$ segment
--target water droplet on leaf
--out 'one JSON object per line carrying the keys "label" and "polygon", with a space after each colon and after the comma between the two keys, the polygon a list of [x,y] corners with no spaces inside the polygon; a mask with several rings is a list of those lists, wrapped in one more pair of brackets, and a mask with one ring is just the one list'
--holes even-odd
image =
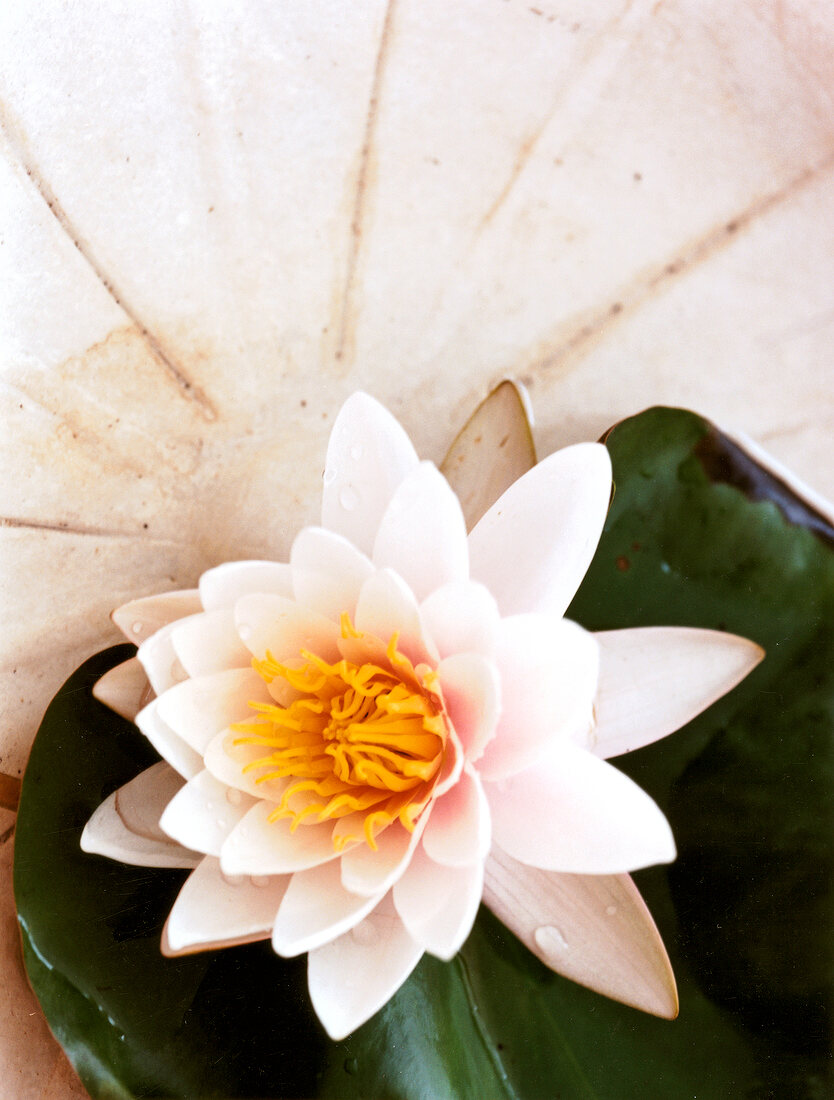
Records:
{"label": "water droplet on leaf", "polygon": [[553,925],[537,927],[534,934],[534,940],[539,949],[548,957],[559,958],[569,947],[568,943],[561,931]]}

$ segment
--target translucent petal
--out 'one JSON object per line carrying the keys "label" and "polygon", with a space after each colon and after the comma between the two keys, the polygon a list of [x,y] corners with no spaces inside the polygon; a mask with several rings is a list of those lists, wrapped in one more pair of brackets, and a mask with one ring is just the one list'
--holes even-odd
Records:
{"label": "translucent petal", "polygon": [[199,591],[203,606],[208,611],[224,608],[233,608],[237,600],[244,595],[258,593],[280,595],[288,598],[292,596],[291,570],[288,564],[269,561],[236,561],[222,564],[202,574],[199,583]]}
{"label": "translucent petal", "polygon": [[174,687],[157,700],[158,713],[166,724],[198,753],[202,754],[215,736],[233,723],[249,720],[254,716],[249,701],[266,702],[272,701],[263,680],[251,667],[228,670],[187,681]]}
{"label": "translucent petal", "polygon": [[477,653],[457,653],[441,661],[437,668],[438,679],[442,690],[445,706],[468,760],[475,761],[481,757],[487,744],[495,734],[501,707],[501,683],[495,664]]}
{"label": "translucent petal", "polygon": [[160,826],[166,834],[186,847],[211,855],[219,856],[222,844],[256,801],[252,797],[219,781],[207,771],[203,770],[183,787],[167,806],[160,820]]}
{"label": "translucent petal", "polygon": [[449,583],[436,590],[422,603],[420,608],[423,620],[442,658],[461,652],[478,652],[489,656],[493,653],[500,619],[496,600],[483,585],[472,581]]}
{"label": "translucent petal", "polygon": [[406,931],[395,910],[389,893],[368,916],[350,931],[322,947],[310,952],[308,964],[308,980],[311,999],[316,1012],[331,1039],[340,1040],[356,1029],[378,1011],[405,981],[421,957],[423,949]]}
{"label": "translucent petal", "polygon": [[675,848],[669,824],[653,800],[626,776],[590,753],[571,745],[564,745],[536,766],[505,780],[484,785],[492,815],[494,841],[516,860],[543,869],[584,874],[616,874],[675,859]]}
{"label": "translucent petal", "polygon": [[294,597],[299,604],[338,622],[343,611],[354,617],[359,592],[364,581],[375,571],[369,559],[352,545],[346,538],[326,529],[309,527],[302,530],[294,541],[291,553],[292,578]]}
{"label": "translucent petal", "polygon": [[197,774],[203,767],[201,756],[176,733],[172,730],[159,713],[159,698],[153,700],[136,715],[135,722],[137,726],[163,758],[181,775],[187,780]]}
{"label": "translucent petal", "polygon": [[311,611],[294,600],[274,595],[253,594],[240,597],[235,606],[235,617],[240,638],[253,655],[262,659],[268,651],[279,661],[287,661],[297,658],[303,650],[308,650],[329,661],[339,660],[338,640],[340,636],[339,626],[329,618]]}
{"label": "translucent petal", "polygon": [[422,847],[418,847],[406,871],[393,888],[395,906],[408,932],[426,951],[444,960],[451,959],[466,939],[476,918],[482,894],[484,867],[482,859],[467,867],[453,867],[440,865],[431,860]]}
{"label": "translucent petal", "polygon": [[418,462],[416,453],[407,435],[393,416],[374,399],[363,393],[355,393],[344,403],[334,423],[328,446],[323,483],[322,526],[344,536],[364,553],[370,555],[381,518],[397,486]]}
{"label": "translucent petal", "polygon": [[198,590],[179,590],[141,598],[123,605],[112,613],[112,619],[129,641],[139,645],[162,627],[176,620],[203,611]]}
{"label": "translucent petal", "polygon": [[251,655],[241,641],[236,628],[232,609],[226,608],[191,617],[174,625],[171,634],[171,641],[175,653],[189,677],[197,677],[231,668],[242,668],[251,666]]}
{"label": "translucent petal", "polygon": [[437,863],[454,867],[459,867],[483,861],[489,849],[491,836],[489,807],[480,780],[468,763],[456,784],[441,797],[435,799],[432,805],[432,811],[423,836],[423,846],[428,856]]}
{"label": "translucent petal", "polygon": [[424,812],[413,831],[409,831],[398,822],[392,823],[376,837],[377,851],[373,850],[363,841],[344,853],[341,860],[341,880],[344,888],[355,894],[366,897],[384,894],[402,874],[419,840],[430,815]]}
{"label": "translucent petal", "polygon": [[97,681],[93,688],[94,697],[127,720],[133,721],[138,713],[154,696],[142,664],[135,657],[112,668]]}
{"label": "translucent petal", "polygon": [[125,823],[116,806],[117,792],[113,792],[95,811],[85,826],[81,838],[80,845],[83,851],[101,855],[131,865],[165,868],[192,868],[200,861],[200,855],[168,840],[153,839],[132,831]]}
{"label": "translucent petal", "polygon": [[513,484],[481,519],[469,535],[471,576],[484,583],[496,598],[503,616],[539,611],[561,616],[569,605],[591,561],[603,527],[611,491],[611,466],[607,451],[601,444],[581,443],[552,454]]}
{"label": "translucent petal", "polygon": [[[394,633],[398,634],[397,648],[415,663],[426,662],[434,663],[437,658],[436,651],[427,636],[416,600],[408,587],[400,577],[391,570],[385,569],[374,574],[362,586],[357,607],[355,625],[357,629],[374,635],[386,645]],[[361,661],[368,644],[361,639],[353,648],[352,658]],[[348,638],[341,646],[347,657],[350,642]]]}
{"label": "translucent petal", "polygon": [[115,808],[127,828],[134,833],[151,839],[170,843],[171,838],[164,833],[159,824],[163,812],[170,801],[184,786],[183,777],[165,761],[160,761],[138,775],[115,792]]}
{"label": "translucent petal", "polygon": [[344,934],[370,913],[382,898],[382,894],[369,897],[353,894],[344,888],[341,881],[339,861],[331,861],[316,867],[294,873],[275,920],[272,940],[274,951],[284,957],[290,957],[313,950]]}
{"label": "translucent petal", "polygon": [[333,825],[329,822],[298,826],[293,833],[290,822],[286,817],[270,822],[268,818],[276,805],[265,801],[257,803],[234,829],[223,844],[220,855],[221,866],[225,873],[263,875],[284,874],[306,869],[336,858],[332,839]]}

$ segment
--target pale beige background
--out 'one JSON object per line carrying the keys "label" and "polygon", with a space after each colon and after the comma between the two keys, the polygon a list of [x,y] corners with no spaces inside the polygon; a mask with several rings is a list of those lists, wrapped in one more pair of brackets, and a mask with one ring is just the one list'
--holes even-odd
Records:
{"label": "pale beige background", "polygon": [[[15,3],[0,12],[0,474],[0,675],[0,770],[19,775],[45,703],[73,666],[114,638],[107,612],[131,596],[193,582],[202,568],[224,558],[283,554],[297,525],[314,516],[326,434],[342,398],[359,386],[374,393],[399,415],[424,455],[438,460],[473,405],[507,373],[527,380],[536,409],[539,452],[599,433],[619,418],[655,402],[687,405],[754,436],[821,492],[834,497],[832,361],[834,335],[834,15],[826,0],[598,0],[366,0],[360,3],[154,3]],[[0,1081],[11,1098],[82,1096],[47,1032],[21,976],[9,879],[13,816],[1,812]]]}

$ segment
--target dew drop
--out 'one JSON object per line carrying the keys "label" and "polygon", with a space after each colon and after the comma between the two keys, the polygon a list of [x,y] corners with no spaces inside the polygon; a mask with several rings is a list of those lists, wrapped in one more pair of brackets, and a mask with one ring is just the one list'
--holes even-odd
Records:
{"label": "dew drop", "polygon": [[349,452],[350,458],[354,461],[359,461],[362,457],[364,452],[363,447],[359,444],[355,444],[350,447]]}
{"label": "dew drop", "polygon": [[337,474],[335,467],[330,466],[325,469],[323,476],[323,483],[326,485],[330,485],[336,480]]}
{"label": "dew drop", "polygon": [[226,798],[229,803],[233,805],[239,805],[242,800],[242,792],[236,788],[228,787],[226,794]]}
{"label": "dew drop", "polygon": [[136,635],[140,635],[143,631],[143,623],[137,620],[132,624],[131,628],[132,632]]}
{"label": "dew drop", "polygon": [[250,876],[250,882],[252,886],[261,888],[269,885],[270,879],[268,876],[258,875]]}
{"label": "dew drop", "polygon": [[359,499],[357,492],[350,486],[346,486],[339,492],[339,501],[342,507],[346,511],[353,511],[357,506]]}
{"label": "dew drop", "polygon": [[617,907],[618,906],[614,905],[607,906],[605,911],[608,916],[612,916],[616,915],[617,911]]}
{"label": "dew drop", "polygon": [[558,958],[568,950],[569,946],[567,941],[559,929],[551,925],[538,927],[534,934],[534,940],[539,949],[547,956],[553,958]]}
{"label": "dew drop", "polygon": [[229,886],[236,887],[241,885],[245,882],[246,876],[240,875],[228,874],[224,872],[220,872],[223,879]]}
{"label": "dew drop", "polygon": [[344,1065],[345,1072],[350,1075],[354,1075],[358,1072],[359,1064],[356,1058],[351,1057],[345,1060]]}
{"label": "dew drop", "polygon": [[378,931],[372,922],[366,919],[358,924],[352,931],[352,936],[355,942],[362,946],[369,946],[375,943],[378,938]]}

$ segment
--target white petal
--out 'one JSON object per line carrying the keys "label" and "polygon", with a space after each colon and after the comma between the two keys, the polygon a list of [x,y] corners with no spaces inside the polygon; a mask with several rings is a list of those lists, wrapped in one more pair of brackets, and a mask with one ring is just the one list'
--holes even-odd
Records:
{"label": "white petal", "polygon": [[[399,634],[397,648],[416,664],[423,662],[435,663],[438,654],[427,636],[416,600],[408,587],[398,575],[387,569],[376,573],[367,580],[362,587],[357,605],[355,625],[358,630],[375,635],[386,647],[393,633]],[[355,647],[354,658],[362,659],[362,653],[367,647],[367,641],[361,639]],[[342,642],[341,648],[347,657],[353,643],[350,638]]]}
{"label": "white petal", "polygon": [[493,653],[499,624],[499,613],[495,599],[484,586],[477,582],[467,581],[447,584],[436,590],[422,603],[420,608],[423,619],[441,657],[445,657],[461,652],[478,652],[488,656]]}
{"label": "white petal", "polygon": [[600,675],[596,706],[596,728],[591,732],[590,745],[598,755],[607,758],[631,751],[665,736],[684,725],[741,681],[764,658],[764,650],[747,639],[717,631],[683,628],[660,627],[629,629],[597,633],[595,637],[600,646]]}
{"label": "white petal", "polygon": [[534,611],[562,615],[571,601],[593,557],[606,516],[611,490],[611,466],[607,451],[601,444],[581,443],[550,455],[512,485],[477,524],[469,536],[471,575],[490,588],[504,616]]}
{"label": "white petal", "polygon": [[501,679],[501,713],[494,738],[490,741],[478,766],[480,774],[487,779],[497,779],[527,768],[552,747],[564,741],[585,736],[591,727],[598,674],[598,649],[594,636],[570,621],[539,615],[524,615],[502,620],[495,657]]}
{"label": "white petal", "polygon": [[490,847],[491,832],[489,807],[479,778],[467,763],[456,785],[441,797],[435,799],[432,805],[432,812],[423,837],[423,847],[430,858],[438,863],[454,867],[469,865],[484,859]]}
{"label": "white petal", "polygon": [[322,526],[344,536],[364,553],[370,554],[380,521],[390,499],[400,482],[419,461],[408,437],[395,418],[374,399],[363,393],[354,393],[343,405],[334,423],[328,446],[323,483]]}
{"label": "white petal", "polygon": [[250,667],[251,655],[241,641],[236,628],[232,609],[226,608],[191,617],[174,625],[171,635],[172,647],[189,677],[196,677],[230,668]]}
{"label": "white petal", "polygon": [[247,735],[227,728],[217,734],[208,745],[204,754],[205,768],[220,782],[259,799],[266,799],[273,802],[280,802],[284,792],[293,781],[289,778],[273,779],[257,782],[258,776],[266,773],[257,769],[244,770],[247,765],[268,755],[269,750],[262,745],[239,743]]}
{"label": "white petal", "polygon": [[250,720],[255,716],[248,702],[270,702],[271,698],[261,677],[251,668],[229,670],[187,681],[172,688],[156,701],[160,717],[176,734],[201,755],[215,736],[233,723]]}
{"label": "white petal", "polygon": [[369,559],[344,537],[323,528],[307,527],[300,532],[292,546],[291,559],[294,597],[299,604],[338,622],[342,613],[347,612],[353,618],[361,585],[375,570]]}
{"label": "white petal", "polygon": [[167,835],[185,846],[209,855],[219,856],[222,844],[257,800],[219,781],[207,771],[203,770],[186,784],[167,806],[160,820],[160,826]]}
{"label": "white petal", "polygon": [[167,624],[159,629],[140,645],[136,656],[140,662],[156,695],[161,695],[170,688],[188,678],[187,674],[173,646],[174,629],[193,618],[202,619],[202,613]]}
{"label": "white petal", "polygon": [[395,911],[389,893],[367,917],[348,933],[309,954],[308,980],[311,999],[315,1010],[329,1036],[336,1041],[344,1038],[382,1008],[407,978],[421,957],[423,950],[408,934]]}
{"label": "white petal", "polygon": [[408,932],[425,950],[439,958],[449,960],[455,955],[467,937],[476,918],[482,894],[484,869],[483,860],[466,867],[451,867],[437,864],[426,855],[422,848],[418,848],[405,873],[394,886],[393,895],[396,908]]}
{"label": "white petal", "polygon": [[83,851],[102,855],[120,862],[140,866],[177,869],[195,867],[201,858],[199,854],[188,850],[175,843],[154,839],[135,833],[126,826],[116,807],[116,792],[113,792],[96,810],[87,823],[82,833],[80,844]]}
{"label": "white petal", "polygon": [[203,768],[202,757],[178,735],[170,727],[159,714],[159,698],[151,701],[135,718],[136,725],[160,754],[179,774],[188,779],[197,774]]}
{"label": "white petal", "polygon": [[468,760],[475,761],[481,757],[486,746],[495,734],[501,708],[501,682],[494,663],[477,653],[458,653],[441,661],[436,670],[446,709]]}
{"label": "white petal", "polygon": [[222,564],[202,574],[199,583],[199,592],[203,607],[208,611],[224,608],[233,608],[237,600],[244,595],[257,593],[278,595],[286,597],[292,597],[291,571],[288,564],[269,561],[236,561]]}
{"label": "white petal", "polygon": [[272,940],[274,951],[284,957],[291,957],[316,949],[347,932],[372,911],[382,898],[382,894],[366,897],[351,893],[342,886],[339,861],[331,861],[317,867],[295,873],[292,877],[275,922]]}
{"label": "white petal", "polygon": [[443,585],[468,580],[468,551],[465,521],[458,501],[445,479],[431,462],[421,462],[398,486],[382,518],[373,548],[373,562],[380,568],[391,568],[403,578],[420,601]]}
{"label": "white petal", "polygon": [[299,825],[293,833],[289,819],[282,818],[272,822],[267,820],[276,804],[264,801],[256,804],[235,828],[224,843],[220,855],[221,865],[225,873],[265,875],[290,873],[309,868],[336,858],[332,837],[333,827],[331,822]]}
{"label": "white petal", "polygon": [[120,607],[112,613],[112,620],[128,639],[135,644],[140,644],[162,627],[176,620],[201,611],[202,607],[198,590],[179,590],[141,598],[130,602]]}
{"label": "white petal", "polygon": [[133,721],[138,713],[154,696],[142,664],[135,657],[112,668],[97,681],[93,688],[93,694],[95,698],[129,721]]}
{"label": "white petal", "polygon": [[549,870],[586,874],[616,874],[675,859],[674,841],[667,821],[653,800],[626,776],[592,754],[573,745],[565,745],[534,767],[503,781],[484,785],[492,816],[494,842],[519,861]]}
{"label": "white petal", "polygon": [[363,841],[344,853],[341,860],[341,880],[344,887],[352,893],[366,897],[378,896],[386,892],[404,871],[430,817],[429,812],[424,811],[412,832],[408,830],[398,822],[394,822],[376,836],[377,851],[373,850]]}
{"label": "white petal", "polygon": [[304,607],[295,601],[281,596],[253,594],[241,597],[235,605],[235,617],[238,631],[243,642],[253,655],[261,659],[269,652],[280,662],[298,658],[302,650],[308,650],[328,661],[339,660],[338,641],[340,637],[340,628],[335,622]]}
{"label": "white petal", "polygon": [[501,921],[548,966],[563,975],[609,997],[664,1018],[675,1018],[679,1006],[673,973],[659,933],[630,876],[560,874],[526,866],[494,847],[486,865],[483,900]]}
{"label": "white petal", "polygon": [[161,761],[139,774],[136,778],[124,785],[115,792],[115,807],[124,824],[131,832],[149,839],[170,843],[170,839],[158,825],[163,812],[170,801],[184,786],[183,777],[165,761]]}
{"label": "white petal", "polygon": [[162,937],[162,953],[168,957],[197,951],[233,946],[267,938],[289,882],[289,876],[275,876],[235,880],[223,875],[217,859],[206,857],[184,884],[169,914]]}

